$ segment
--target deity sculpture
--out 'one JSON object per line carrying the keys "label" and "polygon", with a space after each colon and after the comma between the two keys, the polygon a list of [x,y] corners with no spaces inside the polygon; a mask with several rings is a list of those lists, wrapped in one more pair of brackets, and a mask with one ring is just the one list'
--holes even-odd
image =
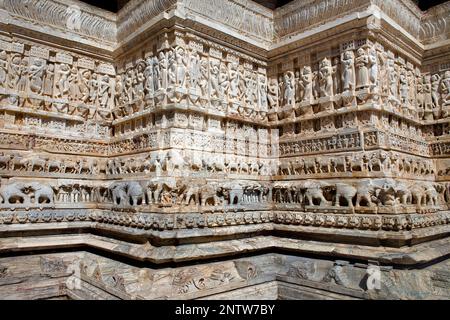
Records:
{"label": "deity sculpture", "polygon": [[210,63],[210,73],[211,93],[211,97],[219,98],[220,96],[219,76],[220,74],[220,61],[216,60],[211,60]]}
{"label": "deity sculpture", "polygon": [[97,74],[93,73],[89,82],[89,90],[90,88],[89,101],[93,104],[95,104],[97,100],[99,84]]}
{"label": "deity sculpture", "polygon": [[343,53],[341,59],[343,67],[342,74],[342,86],[343,92],[349,91],[353,91],[355,87],[355,78],[354,59],[354,55],[352,51],[348,50]]}
{"label": "deity sculpture", "polygon": [[111,88],[110,81],[109,77],[107,75],[103,75],[100,79],[99,84],[99,96],[100,106],[105,109],[108,105],[109,100],[110,96],[110,92]]}
{"label": "deity sculpture", "polygon": [[369,57],[365,49],[361,48],[360,47],[357,51],[357,55],[355,59],[355,66],[357,70],[357,75],[356,80],[357,78],[356,88],[359,89],[364,89],[368,87],[369,87],[369,72],[368,68],[369,62]]}
{"label": "deity sculpture", "polygon": [[29,64],[29,59],[30,58],[26,57],[22,59],[20,76],[19,80],[17,84],[17,90],[22,92],[26,92],[28,86],[29,76],[29,68],[28,70]]}
{"label": "deity sculpture", "polygon": [[240,83],[240,74],[238,68],[238,64],[236,63],[230,63],[230,68],[229,72],[230,76],[230,85],[229,96],[230,100],[236,101],[239,99],[240,91],[239,85]]}
{"label": "deity sculpture", "polygon": [[189,87],[192,89],[197,89],[198,85],[199,85],[200,71],[200,58],[199,54],[195,51],[193,52],[192,52],[190,56],[189,67]]}
{"label": "deity sculpture", "polygon": [[47,96],[51,96],[53,95],[54,75],[55,74],[54,69],[54,64],[48,64],[46,70],[45,69],[44,81],[44,85],[43,94]]}
{"label": "deity sculpture", "polygon": [[167,88],[168,74],[168,58],[162,50],[159,54],[158,71],[160,72],[156,73],[155,71],[155,76],[158,75],[158,89],[165,89]]}
{"label": "deity sculpture", "polygon": [[333,77],[332,79],[333,72],[333,68],[329,59],[325,58],[320,62],[318,75],[319,77],[319,82],[320,96],[323,97],[328,97],[333,96]]}
{"label": "deity sculpture", "polygon": [[259,79],[258,84],[259,82],[259,87],[258,85],[259,90],[258,94],[259,102],[258,104],[260,108],[260,110],[266,111],[267,109],[268,102],[267,95],[267,88],[266,77],[264,76],[260,76]]}
{"label": "deity sculpture", "polygon": [[69,87],[68,96],[69,100],[73,101],[77,101],[80,97],[80,91],[79,76],[78,71],[76,67],[72,67],[68,78]]}
{"label": "deity sculpture", "polygon": [[183,48],[179,47],[175,52],[175,59],[177,68],[176,77],[176,85],[180,87],[185,87],[186,72],[187,70],[188,60],[186,56],[185,57],[185,52]]}
{"label": "deity sculpture", "polygon": [[289,71],[284,74],[284,101],[286,105],[293,105],[295,102],[295,83],[294,85],[295,77],[293,73],[294,72]]}
{"label": "deity sculpture", "polygon": [[203,96],[204,97],[208,95],[208,62],[206,58],[204,56],[201,60],[200,65],[200,70],[199,83],[202,97]]}
{"label": "deity sculpture", "polygon": [[228,71],[225,64],[223,63],[220,64],[219,83],[219,97],[223,99],[224,98],[226,98],[230,83],[228,76]]}
{"label": "deity sculpture", "polygon": [[7,55],[6,51],[0,51],[0,87],[4,87],[6,83],[7,75]]}
{"label": "deity sculpture", "polygon": [[313,74],[310,66],[304,66],[302,70],[301,79],[300,85],[301,85],[303,93],[303,97],[302,101],[311,101],[313,98]]}
{"label": "deity sculpture", "polygon": [[443,113],[442,116],[447,118],[450,114],[450,71],[445,71],[441,82],[441,88],[442,108]]}
{"label": "deity sculpture", "polygon": [[33,93],[41,95],[43,91],[43,79],[45,67],[45,60],[41,59],[34,59],[29,69],[30,81],[30,91]]}
{"label": "deity sculpture", "polygon": [[154,95],[155,89],[154,67],[154,61],[152,57],[148,57],[146,61],[146,67],[143,74],[144,74],[145,83],[144,87],[145,91],[145,93],[151,97]]}
{"label": "deity sculpture", "polygon": [[337,57],[335,57],[334,60],[334,64],[332,68],[332,72],[333,78],[332,77],[333,86],[333,90],[334,94],[338,94],[341,93],[341,87],[342,89],[341,80],[341,70],[340,59]]}
{"label": "deity sculpture", "polygon": [[118,107],[123,104],[123,87],[122,76],[118,75],[117,75],[115,80],[114,95],[114,104],[117,108]]}
{"label": "deity sculpture", "polygon": [[267,92],[269,108],[272,109],[276,108],[278,106],[279,96],[279,89],[278,85],[277,80],[276,78],[272,78],[269,80],[268,89],[268,94]]}
{"label": "deity sculpture", "polygon": [[376,88],[378,87],[378,72],[379,74],[378,65],[377,53],[374,47],[369,50],[368,60],[369,74],[369,78],[370,86],[372,91]]}
{"label": "deity sculpture", "polygon": [[56,96],[61,98],[65,97],[69,89],[69,82],[68,80],[70,72],[71,74],[71,70],[70,65],[62,63],[64,64],[60,64],[58,70],[57,68],[56,77],[58,79],[56,82]]}
{"label": "deity sculpture", "polygon": [[136,98],[141,100],[144,99],[145,95],[145,88],[144,90],[145,82],[145,76],[144,74],[146,66],[144,61],[142,60],[141,60],[137,63],[136,70],[135,88],[134,90],[136,94]]}

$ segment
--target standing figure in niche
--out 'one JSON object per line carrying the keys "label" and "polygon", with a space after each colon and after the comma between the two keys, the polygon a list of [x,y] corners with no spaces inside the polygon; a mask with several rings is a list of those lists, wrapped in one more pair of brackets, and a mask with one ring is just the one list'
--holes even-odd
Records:
{"label": "standing figure in niche", "polygon": [[154,82],[155,92],[162,88],[161,75],[161,71],[158,59],[159,58],[155,57],[153,59],[154,73],[153,71],[154,77]]}
{"label": "standing figure in niche", "polygon": [[131,103],[134,101],[135,97],[136,93],[135,95],[134,85],[136,82],[136,81],[133,69],[129,69],[126,73],[125,83],[124,87],[126,100],[127,103]]}
{"label": "standing figure in niche", "polygon": [[332,73],[333,77],[332,81],[334,86],[333,85],[333,90],[334,94],[338,94],[341,93],[341,70],[340,59],[337,57],[335,57],[334,60],[334,65],[332,68]]}
{"label": "standing figure in niche", "polygon": [[267,99],[267,88],[266,77],[264,76],[260,76],[259,79],[259,95],[258,93],[259,101],[258,105],[259,103],[260,110],[265,111],[267,111],[268,100]]}
{"label": "standing figure in niche", "polygon": [[208,66],[208,62],[206,58],[202,58],[200,64],[200,74],[199,83],[201,92],[201,96],[205,97],[208,96],[208,77],[209,79],[208,71],[209,73]]}
{"label": "standing figure in niche", "polygon": [[433,106],[431,90],[431,77],[429,74],[424,76],[423,87],[424,110],[424,120],[433,120]]}
{"label": "standing figure in niche", "polygon": [[378,72],[379,72],[378,68],[377,53],[374,47],[369,50],[368,60],[369,72],[369,76],[370,86],[372,90],[378,87]]}
{"label": "standing figure in niche", "polygon": [[319,74],[319,82],[320,96],[323,97],[329,97],[333,96],[333,81],[332,77],[333,73],[333,68],[329,59],[325,58],[320,62],[320,63],[318,76]]}
{"label": "standing figure in niche", "polygon": [[229,81],[228,75],[228,71],[225,64],[223,63],[221,63],[220,68],[219,80],[220,96],[222,99],[226,99],[229,87],[230,82]]}
{"label": "standing figure in niche", "polygon": [[210,73],[211,93],[211,97],[219,98],[220,91],[219,82],[220,66],[220,62],[216,60],[211,60],[210,63]]}
{"label": "standing figure in niche", "polygon": [[7,55],[6,51],[0,51],[0,87],[4,87],[6,83],[7,75]]}
{"label": "standing figure in niche", "polygon": [[108,105],[108,103],[110,95],[110,89],[111,89],[109,77],[107,75],[103,75],[100,79],[99,86],[99,92],[100,106],[105,109]]}
{"label": "standing figure in niche", "polygon": [[423,82],[424,78],[419,76],[418,80],[417,81],[417,93],[416,93],[418,109],[418,113],[419,119],[422,119],[424,114],[424,110],[425,106],[424,101]]}
{"label": "standing figure in niche", "polygon": [[341,59],[343,68],[342,73],[342,86],[343,92],[350,91],[354,91],[355,81],[354,59],[354,57],[353,52],[349,50],[343,53]]}
{"label": "standing figure in niche", "polygon": [[450,106],[450,71],[445,71],[445,72],[440,85],[441,89],[442,105],[443,105],[442,112],[442,117],[448,117],[450,114],[449,110]]}
{"label": "standing figure in niche", "polygon": [[79,79],[79,89],[81,97],[80,100],[85,103],[89,100],[90,92],[89,81],[90,83],[91,77],[91,71],[86,69],[81,69],[79,73],[80,74]]}
{"label": "standing figure in niche", "polygon": [[68,78],[69,86],[69,100],[73,101],[77,101],[80,97],[81,96],[80,91],[80,84],[78,71],[76,67],[72,67],[71,70],[70,74]]}
{"label": "standing figure in niche", "polygon": [[168,57],[161,51],[159,55],[159,72],[160,70],[159,79],[159,88],[161,89],[165,89],[167,88],[168,74]]}
{"label": "standing figure in niche", "polygon": [[294,78],[295,80],[294,74],[290,71],[289,71],[285,73],[284,78],[284,102],[288,105],[293,105],[295,102],[295,91]]}
{"label": "standing figure in niche", "polygon": [[28,69],[29,63],[29,59],[30,58],[26,57],[22,59],[20,76],[19,81],[17,85],[17,90],[22,92],[26,92],[28,84],[29,78],[28,80],[29,75],[29,71]]}
{"label": "standing figure in niche", "polygon": [[145,85],[145,93],[151,97],[154,95],[155,89],[154,68],[153,62],[153,58],[152,57],[148,57],[146,61],[147,66],[146,67],[144,71]]}
{"label": "standing figure in niche", "polygon": [[405,68],[404,70],[403,68],[400,73],[399,81],[400,87],[400,102],[401,102],[403,107],[406,107],[406,105],[408,102],[408,96],[409,90],[408,85],[408,81]]}
{"label": "standing figure in niche", "polygon": [[284,82],[282,74],[281,76],[280,74],[278,82],[279,90],[279,105],[282,106],[284,105]]}
{"label": "standing figure in niche", "polygon": [[409,91],[408,92],[408,99],[411,106],[414,106],[416,102],[416,91],[415,91],[417,86],[416,83],[416,79],[415,75],[414,70],[410,69],[408,69],[407,73],[408,87]]}
{"label": "standing figure in niche", "polygon": [[44,95],[52,97],[53,95],[54,75],[54,64],[48,64],[46,70],[44,78]]}
{"label": "standing figure in niche", "polygon": [[168,66],[167,65],[168,78],[168,82],[167,86],[170,87],[175,85],[177,81],[176,79],[177,75],[177,68],[175,56],[173,51],[171,50],[167,52],[167,60]]}
{"label": "standing figure in niche", "polygon": [[309,101],[313,99],[313,74],[310,66],[304,66],[302,70],[301,78],[301,82],[302,89],[304,93],[303,97],[303,101]]}
{"label": "standing figure in niche", "polygon": [[229,96],[230,100],[235,101],[237,101],[240,94],[239,86],[240,80],[240,75],[238,69],[238,65],[235,63],[231,63],[230,66],[230,72],[229,70],[230,78],[230,85]]}
{"label": "standing figure in niche", "polygon": [[395,66],[395,63],[393,59],[388,59],[387,62],[386,72],[387,72],[389,88],[389,95],[392,97],[397,98],[398,94],[398,79],[397,70]]}
{"label": "standing figure in niche", "polygon": [[136,79],[135,90],[137,98],[141,100],[144,99],[145,95],[144,89],[145,79],[144,73],[145,69],[145,64],[143,60],[142,60],[138,62],[136,69]]}
{"label": "standing figure in niche", "polygon": [[90,93],[89,97],[89,101],[93,104],[95,104],[97,100],[98,91],[99,85],[98,81],[97,74],[93,73],[91,79],[89,82]]}
{"label": "standing figure in niche", "polygon": [[57,77],[58,81],[56,83],[56,90],[57,88],[56,96],[61,98],[65,97],[69,89],[69,83],[68,78],[71,71],[70,66],[67,64],[62,63],[59,67],[57,73]]}
{"label": "standing figure in niche", "polygon": [[441,78],[439,74],[433,74],[431,78],[431,94],[432,98],[433,108],[436,109],[439,107],[439,87]]}
{"label": "standing figure in niche", "polygon": [[190,56],[189,71],[189,88],[193,89],[197,89],[199,81],[200,75],[200,58],[199,54],[195,51],[193,52],[192,52]]}
{"label": "standing figure in niche", "polygon": [[268,100],[269,108],[272,109],[276,108],[278,106],[279,96],[279,89],[278,85],[277,80],[276,78],[272,78],[269,80],[268,89]]}
{"label": "standing figure in niche", "polygon": [[183,48],[179,47],[175,52],[175,56],[177,69],[176,76],[176,82],[177,86],[181,87],[185,87],[186,73],[187,68],[188,64],[188,61]]}
{"label": "standing figure in niche", "polygon": [[43,78],[44,74],[45,62],[43,59],[34,59],[34,60],[29,69],[30,79],[30,91],[33,93],[41,95],[43,91]]}
{"label": "standing figure in niche", "polygon": [[366,52],[363,48],[359,48],[357,51],[357,56],[355,59],[355,65],[357,69],[357,84],[356,88],[359,89],[364,89],[368,87],[369,87],[369,75],[368,71],[369,57]]}
{"label": "standing figure in niche", "polygon": [[114,104],[116,108],[120,107],[123,103],[123,86],[122,77],[119,75],[117,75],[115,80],[114,97]]}

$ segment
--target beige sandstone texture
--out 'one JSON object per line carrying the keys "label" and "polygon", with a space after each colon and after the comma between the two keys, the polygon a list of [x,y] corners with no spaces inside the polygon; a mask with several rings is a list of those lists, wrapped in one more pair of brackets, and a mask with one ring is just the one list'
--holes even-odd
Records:
{"label": "beige sandstone texture", "polygon": [[0,0],[0,299],[450,299],[450,1],[423,12],[411,0],[296,0],[272,11],[250,0],[153,0],[131,1],[116,14],[73,0]]}

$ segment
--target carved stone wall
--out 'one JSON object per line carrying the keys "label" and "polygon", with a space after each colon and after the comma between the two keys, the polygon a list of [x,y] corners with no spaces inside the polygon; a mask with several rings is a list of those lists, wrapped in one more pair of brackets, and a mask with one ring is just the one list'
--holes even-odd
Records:
{"label": "carved stone wall", "polygon": [[[132,1],[116,15],[74,1],[38,0],[23,2],[0,0],[0,193],[0,289],[7,297],[34,298],[58,297],[80,299],[229,298],[228,290],[238,289],[242,297],[319,298],[448,298],[449,275],[445,258],[449,252],[450,204],[450,59],[445,22],[449,12],[448,2],[423,13],[409,0],[381,1],[296,1],[273,12],[249,0],[193,1]],[[383,274],[382,285],[375,290],[362,284],[375,268]],[[35,280],[47,289],[21,296],[18,282],[30,287]],[[152,268],[139,268],[115,260],[117,255],[152,264]],[[57,254],[28,256],[37,249],[60,250]],[[33,261],[20,272],[14,267],[27,256]],[[111,254],[108,259],[89,251],[94,248]],[[417,283],[407,270],[411,270],[428,285]],[[289,250],[292,255],[266,253],[271,250]],[[227,262],[220,264],[209,261],[219,256]],[[236,259],[232,255],[247,253],[252,256]],[[77,252],[66,252],[70,247],[83,247]],[[174,269],[165,269],[164,263],[174,263]],[[306,287],[318,289],[314,295]]]}

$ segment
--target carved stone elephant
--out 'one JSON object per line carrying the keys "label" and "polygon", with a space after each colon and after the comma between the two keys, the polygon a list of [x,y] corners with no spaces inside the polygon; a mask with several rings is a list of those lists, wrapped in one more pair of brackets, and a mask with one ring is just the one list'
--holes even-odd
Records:
{"label": "carved stone elephant", "polygon": [[124,205],[128,203],[128,198],[126,188],[126,184],[124,183],[116,183],[111,186],[110,185],[110,190],[113,203],[113,204],[118,205]]}
{"label": "carved stone elephant", "polygon": [[436,189],[431,183],[427,183],[426,185],[425,183],[425,192],[427,206],[428,205],[434,206],[438,205],[439,199],[439,194]]}
{"label": "carved stone elephant", "polygon": [[40,204],[46,203],[47,204],[53,204],[54,202],[54,196],[55,196],[53,188],[47,185],[38,183],[37,182],[33,182],[26,186],[27,187],[33,190],[34,190],[34,199],[35,203]]}
{"label": "carved stone elephant", "polygon": [[180,151],[175,150],[171,150],[167,152],[165,160],[165,164],[164,169],[169,172],[173,172],[175,169],[182,170],[186,164],[184,159],[179,152]]}
{"label": "carved stone elephant", "polygon": [[23,183],[10,183],[12,184],[2,185],[0,188],[0,195],[2,199],[2,203],[6,204],[25,203],[30,203],[30,196],[23,191],[26,187]]}
{"label": "carved stone elephant", "polygon": [[324,198],[322,187],[318,185],[312,185],[306,189],[305,196],[310,206],[314,206],[314,200],[318,200],[320,201],[319,205],[322,206],[327,205],[328,201]]}
{"label": "carved stone elephant", "polygon": [[217,185],[208,183],[200,187],[199,190],[200,201],[202,206],[205,206],[208,201],[212,201],[213,205],[217,205],[220,204],[220,199],[217,194],[218,190]]}
{"label": "carved stone elephant", "polygon": [[411,203],[417,205],[417,207],[421,208],[423,206],[421,205],[426,205],[426,199],[425,190],[422,185],[414,183],[410,185],[409,190],[411,193]]}
{"label": "carved stone elephant", "polygon": [[342,183],[336,183],[336,187],[335,206],[340,206],[340,201],[342,198],[346,200],[348,206],[352,208],[353,208],[353,199],[356,195],[357,193],[357,189],[353,186],[348,184]]}
{"label": "carved stone elephant", "polygon": [[376,185],[371,181],[373,180],[361,180],[363,181],[359,181],[356,187],[357,190],[356,207],[360,207],[361,206],[361,202],[363,201],[368,205],[366,206],[372,207],[376,205],[375,203],[379,201],[378,200],[376,196]]}
{"label": "carved stone elephant", "polygon": [[238,182],[230,182],[225,184],[220,188],[229,201],[229,205],[237,204],[241,204],[243,202],[244,194],[244,189],[242,185]]}
{"label": "carved stone elephant", "polygon": [[403,183],[399,182],[398,181],[395,187],[395,195],[397,199],[398,199],[400,204],[405,205],[412,203],[412,196],[411,192],[408,187],[408,186]]}

